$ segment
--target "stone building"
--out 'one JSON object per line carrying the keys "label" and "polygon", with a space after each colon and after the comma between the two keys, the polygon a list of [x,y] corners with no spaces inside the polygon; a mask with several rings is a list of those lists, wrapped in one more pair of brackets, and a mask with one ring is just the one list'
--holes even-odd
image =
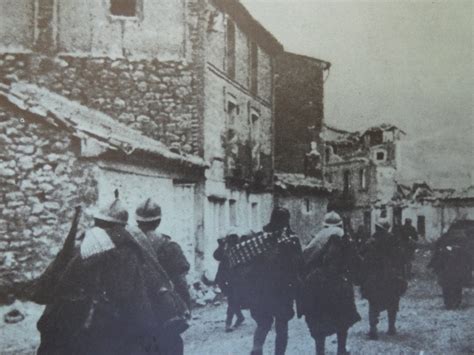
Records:
{"label": "stone building", "polygon": [[350,132],[325,125],[321,136],[324,143],[323,160],[323,166],[325,180],[336,188],[340,194],[331,202],[343,215],[347,226],[355,230],[362,225],[367,231],[373,230],[375,221],[378,216],[377,211],[372,207],[379,206],[379,212],[383,214],[385,210],[385,205],[390,202],[396,190],[396,174],[398,166],[397,145],[406,133],[392,125],[383,124],[368,129],[363,132]]}
{"label": "stone building", "polygon": [[323,153],[320,135],[324,122],[324,82],[328,75],[331,63],[310,57],[286,52],[278,56],[276,61],[275,102],[275,204],[289,208],[291,215],[291,226],[298,234],[304,243],[321,228],[324,215],[327,210],[328,202],[333,191],[332,186],[324,181],[322,175],[323,163],[321,158]]}
{"label": "stone building", "polygon": [[[117,187],[132,212],[139,200],[150,195],[162,204],[164,213],[162,230],[182,242],[197,272],[215,269],[211,251],[230,225],[238,225],[260,229],[269,216],[273,203],[271,191],[273,164],[273,77],[275,56],[284,50],[277,40],[256,21],[238,1],[220,0],[189,0],[177,1],[131,0],[76,1],[62,0],[1,0],[0,5],[0,78],[2,94],[2,153],[0,165],[2,214],[0,224],[2,231],[2,274],[14,279],[35,276],[24,272],[42,270],[56,250],[68,224],[68,219],[75,204],[81,201],[87,205],[108,201]],[[34,209],[33,219],[23,220]],[[33,192],[25,193],[27,184]]]}

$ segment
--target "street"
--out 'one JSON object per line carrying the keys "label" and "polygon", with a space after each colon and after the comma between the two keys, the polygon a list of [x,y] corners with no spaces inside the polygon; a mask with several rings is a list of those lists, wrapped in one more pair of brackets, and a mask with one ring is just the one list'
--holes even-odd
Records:
{"label": "street", "polygon": [[[427,272],[425,267],[429,259],[429,252],[418,250],[415,265],[415,276],[410,282],[407,294],[402,298],[397,325],[398,334],[392,338],[386,335],[386,315],[382,315],[379,327],[381,337],[377,342],[367,340],[365,335],[368,329],[367,311],[367,302],[360,299],[357,289],[357,306],[363,320],[352,327],[349,334],[348,345],[352,354],[472,354],[474,350],[474,333],[472,332],[474,315],[474,288],[464,290],[464,301],[460,310],[448,311],[444,309],[440,291],[435,279],[431,273]],[[248,354],[251,348],[253,331],[256,324],[245,310],[246,321],[240,328],[230,333],[224,333],[225,302],[215,302],[218,304],[194,310],[191,326],[184,336],[186,354],[205,355]],[[15,304],[1,309],[1,316],[11,309],[16,308],[25,313],[25,319],[21,322],[11,325],[2,322],[0,329],[0,342],[3,347],[2,355],[25,354],[33,354],[39,340],[39,335],[35,329],[36,322],[43,308],[30,303],[17,302]],[[294,318],[289,325],[289,341],[287,354],[314,354],[314,344],[303,319]],[[334,354],[336,349],[336,339],[334,335],[326,340],[328,354]],[[265,354],[273,354],[274,334],[272,330],[267,339]]]}

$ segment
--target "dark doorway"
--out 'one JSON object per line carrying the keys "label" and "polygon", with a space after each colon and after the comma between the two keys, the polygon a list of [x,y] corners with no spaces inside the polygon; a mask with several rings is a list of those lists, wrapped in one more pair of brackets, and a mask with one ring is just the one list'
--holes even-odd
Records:
{"label": "dark doorway", "polygon": [[418,216],[417,219],[417,228],[418,234],[424,237],[426,233],[425,218],[425,216]]}
{"label": "dark doorway", "polygon": [[343,180],[344,178],[344,190],[343,188],[344,194],[345,194],[349,193],[350,187],[350,181],[351,175],[350,171],[346,170],[345,172],[344,170]]}
{"label": "dark doorway", "polygon": [[371,231],[371,211],[369,210],[370,211],[365,211],[363,217],[364,223],[364,227],[367,233],[370,233]]}
{"label": "dark doorway", "polygon": [[398,227],[402,225],[402,208],[400,207],[394,207],[393,212],[393,225],[394,227]]}

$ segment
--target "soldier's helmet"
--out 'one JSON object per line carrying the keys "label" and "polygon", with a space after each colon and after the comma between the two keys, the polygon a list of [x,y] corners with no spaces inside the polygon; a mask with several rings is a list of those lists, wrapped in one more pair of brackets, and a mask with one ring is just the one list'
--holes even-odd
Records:
{"label": "soldier's helmet", "polygon": [[122,225],[126,225],[128,221],[129,214],[119,199],[118,190],[115,190],[115,199],[110,206],[106,206],[98,209],[93,215],[93,218],[99,220],[107,222],[114,223]]}
{"label": "soldier's helmet", "polygon": [[135,215],[137,222],[153,222],[157,221],[161,219],[161,207],[155,202],[149,198],[139,205],[136,210]]}
{"label": "soldier's helmet", "polygon": [[323,226],[327,228],[330,227],[338,227],[342,228],[343,224],[343,222],[339,214],[333,211],[328,213],[324,216],[323,225]]}
{"label": "soldier's helmet", "polygon": [[389,221],[387,218],[383,217],[380,217],[375,224],[376,226],[377,227],[384,230],[389,231],[391,226]]}

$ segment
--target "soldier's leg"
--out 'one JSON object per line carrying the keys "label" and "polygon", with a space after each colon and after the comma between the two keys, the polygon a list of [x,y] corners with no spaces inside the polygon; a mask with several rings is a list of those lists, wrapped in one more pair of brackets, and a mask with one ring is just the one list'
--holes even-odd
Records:
{"label": "soldier's leg", "polygon": [[346,329],[337,332],[337,355],[346,355],[347,353],[346,347],[348,330]]}
{"label": "soldier's leg", "polygon": [[319,336],[315,337],[316,355],[324,355],[325,353],[325,341],[326,337],[324,336]]}
{"label": "soldier's leg", "polygon": [[230,298],[228,298],[228,303],[226,315],[225,330],[226,332],[230,332],[232,329],[232,323],[234,312],[233,306]]}
{"label": "soldier's leg", "polygon": [[372,304],[374,303],[369,302],[369,321],[370,329],[368,334],[368,338],[371,340],[376,340],[378,339],[377,328],[379,313],[380,313],[378,309]]}
{"label": "soldier's leg", "polygon": [[461,305],[462,299],[462,287],[460,286],[456,286],[453,290],[453,308],[457,308]]}
{"label": "soldier's leg", "polygon": [[239,326],[244,322],[245,318],[242,313],[242,311],[240,305],[237,304],[236,306],[235,313],[237,317],[237,319],[234,325],[234,327],[238,327]]}
{"label": "soldier's leg", "polygon": [[277,318],[275,324],[276,337],[275,344],[275,355],[284,355],[287,347],[288,339],[288,320],[284,319],[281,319]]}
{"label": "soldier's leg", "polygon": [[251,354],[252,355],[261,355],[263,352],[263,346],[265,342],[267,335],[271,328],[273,321],[273,317],[266,315],[261,315],[257,317],[254,317],[257,323],[257,327],[254,334],[253,344],[253,348]]}
{"label": "soldier's leg", "polygon": [[395,335],[397,331],[396,330],[396,323],[397,313],[399,308],[399,304],[400,298],[398,297],[394,299],[387,309],[388,321],[388,329],[387,334],[390,335]]}

